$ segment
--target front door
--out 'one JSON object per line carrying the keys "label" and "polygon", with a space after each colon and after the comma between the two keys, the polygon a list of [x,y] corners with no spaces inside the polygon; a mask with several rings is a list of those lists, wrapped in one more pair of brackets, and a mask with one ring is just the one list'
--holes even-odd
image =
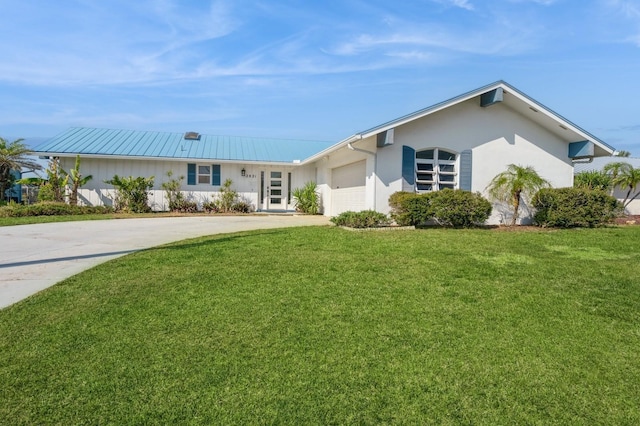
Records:
{"label": "front door", "polygon": [[286,174],[282,171],[272,170],[268,170],[261,173],[261,177],[263,190],[263,210],[287,210],[288,206],[287,197],[287,183]]}

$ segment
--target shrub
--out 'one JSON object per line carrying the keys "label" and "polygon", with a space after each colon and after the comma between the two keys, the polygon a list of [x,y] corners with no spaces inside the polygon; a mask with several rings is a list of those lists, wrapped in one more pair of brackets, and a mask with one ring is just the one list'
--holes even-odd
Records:
{"label": "shrub", "polygon": [[390,197],[388,201],[391,209],[390,216],[397,224],[403,226],[416,225],[412,223],[411,215],[408,209],[408,202],[407,200],[415,198],[417,194],[410,192],[401,191],[393,193]]}
{"label": "shrub", "polygon": [[429,211],[434,221],[438,224],[443,226],[460,227],[470,227],[484,224],[491,214],[492,208],[492,204],[480,194],[467,191],[459,190],[445,189],[430,193],[430,202]]}
{"label": "shrub", "polygon": [[113,208],[106,206],[83,206],[69,205],[65,203],[55,202],[43,202],[29,205],[14,204],[10,204],[6,206],[0,207],[0,217],[16,217],[39,216],[74,215],[93,214],[102,214],[113,213]]}
{"label": "shrub", "polygon": [[344,226],[354,228],[369,228],[385,226],[389,224],[389,218],[384,214],[371,210],[359,211],[361,212],[348,211],[344,212],[337,216],[330,219],[336,226]]}
{"label": "shrub", "polygon": [[114,175],[112,179],[104,181],[105,183],[113,185],[116,190],[116,194],[114,202],[115,211],[121,211],[137,213],[142,213],[152,211],[148,203],[149,190],[154,186],[154,177],[145,178],[143,177],[121,177]]}
{"label": "shrub", "polygon": [[562,228],[577,227],[592,227],[599,226],[609,223],[623,212],[621,204],[613,197],[600,190],[592,190],[580,188],[550,188],[541,190],[533,197],[532,204],[537,210],[534,216],[534,223],[543,227],[558,227]]}
{"label": "shrub", "polygon": [[297,188],[292,191],[292,194],[295,199],[296,210],[300,212],[314,215],[319,213],[319,196],[317,190],[317,185],[314,181],[309,181],[301,188]]}
{"label": "shrub", "polygon": [[216,208],[218,212],[233,212],[233,205],[238,202],[238,195],[236,191],[230,188],[233,183],[231,179],[226,179],[220,189],[220,193],[216,196],[215,195],[213,201]]}
{"label": "shrub", "polygon": [[442,189],[444,190],[421,194],[417,194],[405,192],[396,192],[390,197],[389,202],[392,209],[391,216],[399,226],[417,226],[432,221],[442,226],[467,227],[481,225],[489,218],[492,208],[490,203],[478,193],[460,190]]}
{"label": "shrub", "polygon": [[161,186],[165,193],[165,197],[167,198],[169,211],[185,212],[185,210],[190,210],[195,205],[197,212],[197,204],[188,202],[185,199],[184,195],[181,191],[181,186],[184,176],[180,176],[177,178],[173,178],[173,173],[171,170],[167,172],[168,181],[162,183]]}

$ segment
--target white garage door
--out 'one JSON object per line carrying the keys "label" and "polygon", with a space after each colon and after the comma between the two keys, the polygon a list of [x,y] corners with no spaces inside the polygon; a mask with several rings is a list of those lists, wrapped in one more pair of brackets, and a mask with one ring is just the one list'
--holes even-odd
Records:
{"label": "white garage door", "polygon": [[332,169],[331,182],[332,210],[331,215],[335,216],[345,211],[360,211],[365,209],[365,190],[366,168],[365,160],[355,163]]}

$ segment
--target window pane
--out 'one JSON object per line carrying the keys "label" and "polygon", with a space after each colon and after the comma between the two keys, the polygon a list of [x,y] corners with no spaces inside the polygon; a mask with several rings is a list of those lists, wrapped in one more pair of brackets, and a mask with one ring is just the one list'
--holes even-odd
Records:
{"label": "window pane", "polygon": [[434,150],[432,149],[430,150],[428,150],[416,152],[416,158],[421,159],[434,159]]}
{"label": "window pane", "polygon": [[439,175],[439,181],[442,182],[455,182],[455,175]]}
{"label": "window pane", "polygon": [[433,181],[433,174],[423,173],[418,173],[417,175],[417,179],[423,181]]}
{"label": "window pane", "polygon": [[450,164],[440,164],[439,167],[440,172],[454,172],[454,165]]}
{"label": "window pane", "polygon": [[417,185],[417,189],[421,191],[431,191],[432,189],[432,184],[428,184],[418,183]]}
{"label": "window pane", "polygon": [[417,170],[422,171],[433,171],[434,169],[434,165],[429,163],[418,163],[417,166]]}
{"label": "window pane", "polygon": [[274,178],[279,179],[282,177],[282,173],[280,172],[276,172],[272,171],[270,174],[271,178],[274,179]]}
{"label": "window pane", "polygon": [[210,183],[210,177],[207,175],[199,175],[198,178],[198,183],[201,184],[206,184]]}
{"label": "window pane", "polygon": [[438,155],[438,160],[453,161],[454,161],[456,157],[455,154],[447,151],[441,150],[439,150]]}
{"label": "window pane", "polygon": [[198,166],[198,174],[205,174],[209,175],[210,173],[210,166]]}
{"label": "window pane", "polygon": [[454,184],[440,184],[439,187],[439,189],[446,189],[444,188],[454,189]]}

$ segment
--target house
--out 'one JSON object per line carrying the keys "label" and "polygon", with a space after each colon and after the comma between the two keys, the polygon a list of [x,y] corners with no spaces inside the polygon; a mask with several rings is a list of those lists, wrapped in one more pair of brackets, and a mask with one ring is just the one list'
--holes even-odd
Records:
{"label": "house", "polygon": [[[204,201],[217,193],[225,179],[231,179],[235,190],[259,211],[294,210],[295,204],[290,191],[308,181],[316,181],[321,195],[323,215],[333,216],[347,210],[373,209],[385,213],[389,212],[388,197],[397,190],[424,192],[452,188],[483,192],[493,177],[512,163],[532,166],[556,187],[572,186],[574,162],[613,154],[614,148],[503,81],[499,81],[353,135],[337,143],[201,135],[196,133],[168,133],[79,128],[70,129],[39,147],[38,155],[59,157],[63,168],[71,168],[76,154],[82,155],[82,174],[92,174],[94,179],[80,191],[80,201],[89,204],[111,204],[112,188],[103,182],[117,174],[121,176],[156,176],[151,202],[156,210],[166,209],[167,204],[160,186],[169,171],[186,177],[183,189],[193,200]],[[490,222],[505,220],[499,207]]]}
{"label": "house", "polygon": [[[579,163],[575,164],[575,174],[586,171],[602,171],[607,164],[617,162],[628,163],[634,168],[640,168],[640,158],[622,157],[599,157],[587,162]],[[640,215],[640,199],[635,199],[629,203],[625,210],[627,214],[636,215]],[[613,196],[617,198],[620,202],[625,199],[627,192],[626,188],[617,187],[614,191]],[[636,190],[640,190],[640,186]]]}

